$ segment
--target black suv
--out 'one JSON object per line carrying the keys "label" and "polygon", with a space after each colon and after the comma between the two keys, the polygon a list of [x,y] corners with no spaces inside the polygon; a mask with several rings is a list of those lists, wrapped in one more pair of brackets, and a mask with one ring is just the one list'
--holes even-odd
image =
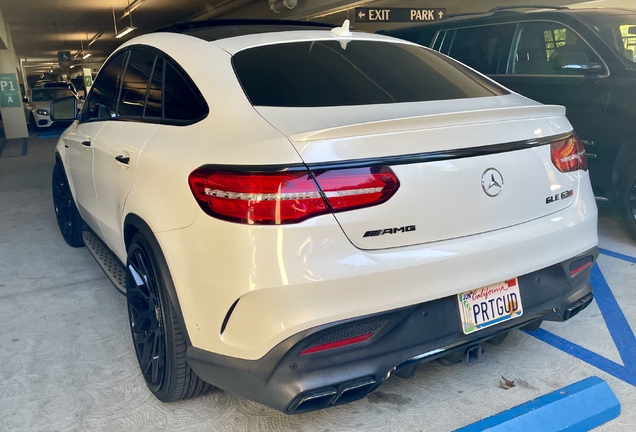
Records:
{"label": "black suv", "polygon": [[494,9],[487,13],[450,16],[439,22],[400,29],[380,32],[424,45],[452,57],[492,78],[510,89],[544,104],[565,105],[567,116],[585,145],[592,182],[597,197],[617,203],[629,233],[636,239],[636,103],[636,11],[624,9],[570,9],[562,7],[528,11],[511,7]]}

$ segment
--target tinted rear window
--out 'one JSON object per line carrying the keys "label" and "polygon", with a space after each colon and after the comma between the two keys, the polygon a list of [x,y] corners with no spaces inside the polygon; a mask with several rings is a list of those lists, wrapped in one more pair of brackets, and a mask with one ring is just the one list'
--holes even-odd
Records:
{"label": "tinted rear window", "polygon": [[271,45],[247,49],[233,56],[233,66],[247,96],[254,106],[311,107],[380,104],[483,97],[507,94],[506,90],[444,56],[417,46],[384,42],[350,41],[344,50],[339,41],[314,41]]}

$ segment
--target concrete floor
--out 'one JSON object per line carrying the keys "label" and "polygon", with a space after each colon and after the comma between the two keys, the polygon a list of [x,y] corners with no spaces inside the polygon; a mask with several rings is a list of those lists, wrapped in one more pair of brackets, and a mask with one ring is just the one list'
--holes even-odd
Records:
{"label": "concrete floor", "polygon": [[[157,401],[147,389],[138,369],[130,338],[124,297],[119,295],[86,250],[68,248],[60,236],[54,217],[50,188],[55,139],[30,139],[25,157],[20,142],[7,143],[0,159],[0,431],[164,431],[402,431],[453,430],[595,374],[607,381],[622,403],[622,415],[600,430],[633,430],[636,419],[636,370],[626,370],[596,302],[568,323],[545,323],[542,328],[607,359],[623,376],[618,378],[532,336],[515,330],[501,346],[485,346],[484,363],[469,367],[459,365],[447,368],[434,362],[421,367],[410,381],[393,378],[363,401],[308,414],[288,416],[220,390],[188,401],[167,404]],[[636,265],[602,254],[598,263],[631,328],[636,328],[636,305],[633,294]],[[599,228],[602,248],[636,257],[636,243],[628,239],[612,211],[603,208]],[[498,387],[502,375],[518,384],[508,391]],[[622,341],[628,348],[634,353],[634,344],[628,339]]]}

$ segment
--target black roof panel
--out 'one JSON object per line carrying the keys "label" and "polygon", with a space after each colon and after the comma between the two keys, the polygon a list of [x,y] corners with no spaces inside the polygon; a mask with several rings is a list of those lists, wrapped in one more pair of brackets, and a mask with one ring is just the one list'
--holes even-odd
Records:
{"label": "black roof panel", "polygon": [[179,23],[157,30],[157,32],[172,32],[185,34],[200,38],[207,41],[210,41],[239,36],[253,34],[287,31],[321,29],[333,29],[335,25],[325,23],[287,20],[267,19],[220,19],[214,20],[198,21]]}

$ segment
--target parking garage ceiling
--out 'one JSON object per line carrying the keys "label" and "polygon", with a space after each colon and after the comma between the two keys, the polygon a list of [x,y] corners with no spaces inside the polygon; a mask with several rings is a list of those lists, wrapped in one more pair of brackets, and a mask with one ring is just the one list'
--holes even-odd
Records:
{"label": "parking garage ceiling", "polygon": [[[126,0],[101,0],[97,1],[59,0],[46,1],[38,0],[1,0],[0,7],[13,36],[13,43],[17,56],[31,60],[55,59],[58,50],[70,50],[72,54],[81,49],[82,43],[87,52],[92,52],[95,57],[105,57],[124,40],[114,39],[113,8],[119,29],[129,26],[129,17],[123,17],[125,8],[129,5]],[[132,36],[147,32],[177,22],[215,15],[215,11],[219,13],[226,13],[237,7],[241,7],[258,0],[238,1],[219,0],[213,1],[189,0],[144,0],[132,13],[132,21],[137,30]],[[94,44],[88,47],[88,41],[100,32],[104,33]]]}
{"label": "parking garage ceiling", "polygon": [[[83,48],[85,53],[91,53],[91,62],[98,64],[119,45],[129,38],[181,21],[234,17],[308,19],[317,19],[329,22],[340,22],[349,15],[341,11],[359,6],[398,7],[447,7],[449,12],[460,12],[489,9],[502,4],[535,4],[553,5],[583,3],[579,0],[546,0],[535,2],[528,0],[485,0],[469,2],[462,0],[287,0],[103,0],[96,1],[62,0],[0,0],[0,9],[11,32],[16,55],[26,61],[25,65],[31,72],[40,71],[44,68],[55,67],[58,51],[70,51],[72,56],[76,54]],[[118,30],[130,26],[130,18],[136,30],[128,36],[115,40],[113,10],[115,14]],[[379,29],[372,26],[366,26],[361,30],[372,31]],[[89,41],[101,33],[100,37],[88,47]],[[130,17],[125,14],[127,8],[134,9]],[[73,62],[82,62],[79,53]]]}

